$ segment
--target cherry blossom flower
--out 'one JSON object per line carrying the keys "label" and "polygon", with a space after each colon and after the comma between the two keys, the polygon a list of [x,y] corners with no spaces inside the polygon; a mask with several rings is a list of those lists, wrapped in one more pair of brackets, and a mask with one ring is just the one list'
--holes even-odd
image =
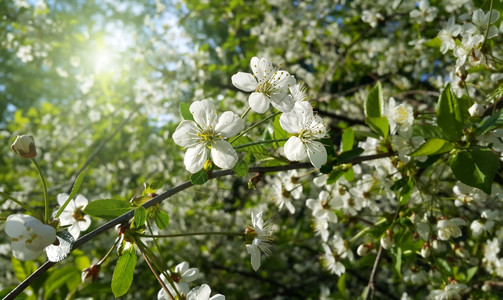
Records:
{"label": "cherry blossom flower", "polygon": [[211,293],[211,288],[206,284],[204,284],[199,287],[197,287],[191,290],[188,294],[186,299],[189,300],[225,300],[225,296],[221,294],[217,294],[213,296],[210,297]]}
{"label": "cherry blossom flower", "polygon": [[458,227],[465,225],[466,225],[466,221],[460,218],[451,218],[453,219],[445,220],[441,220],[437,222],[438,235],[439,239],[444,240],[448,240],[451,236],[457,238],[455,237],[460,237],[462,234],[461,229]]}
{"label": "cherry blossom flower", "polygon": [[273,67],[272,60],[265,58],[252,57],[250,64],[253,74],[249,73],[239,72],[233,75],[231,79],[234,86],[246,92],[252,92],[248,99],[251,109],[258,113],[263,113],[268,109],[270,104],[281,112],[287,112],[293,109],[294,103],[293,99],[288,93],[288,89],[296,84],[296,79],[287,72],[282,70],[277,70]]}
{"label": "cherry blossom flower", "polygon": [[215,165],[221,168],[232,168],[238,162],[238,155],[229,142],[223,139],[232,137],[244,129],[244,122],[236,113],[229,111],[224,112],[217,120],[216,108],[211,100],[195,101],[190,107],[190,111],[193,116],[195,121],[185,120],[181,122],[173,134],[174,142],[180,146],[187,148],[184,159],[185,168],[193,174],[202,169],[209,155]]}
{"label": "cherry blossom flower", "polygon": [[275,204],[279,207],[280,211],[284,206],[291,214],[295,213],[295,208],[292,202],[293,199],[299,199],[302,194],[302,183],[297,182],[298,174],[296,170],[292,170],[285,173],[280,173],[273,177],[272,182],[272,188],[274,193],[273,197]]}
{"label": "cherry blossom flower", "polygon": [[264,222],[262,216],[264,211],[261,211],[256,214],[252,211],[251,215],[252,221],[252,226],[247,226],[245,233],[245,238],[248,244],[246,245],[247,251],[251,256],[251,260],[252,268],[256,271],[260,268],[261,262],[261,251],[267,256],[271,255],[270,254],[270,247],[272,242],[271,233],[271,226],[268,222]]}
{"label": "cherry blossom flower", "polygon": [[312,210],[312,214],[315,219],[315,223],[323,241],[326,241],[328,237],[328,222],[335,223],[337,222],[337,217],[335,213],[334,214],[334,209],[338,209],[342,208],[343,204],[342,200],[338,197],[331,197],[327,191],[321,191],[318,199],[308,199],[306,202],[306,206]]}
{"label": "cherry blossom flower", "polygon": [[416,9],[410,12],[410,17],[414,19],[419,23],[430,22],[432,22],[436,16],[438,12],[438,8],[436,7],[431,7],[429,1],[427,0],[420,0],[418,3],[418,9]]}
{"label": "cherry blossom flower", "polygon": [[[182,262],[176,266],[174,271],[167,270],[170,276],[174,283],[177,290],[180,294],[188,295],[189,291],[190,293],[189,283],[194,281],[199,278],[200,274],[198,268],[189,268],[189,262]],[[165,290],[161,288],[158,293],[158,300],[166,300],[170,299]],[[175,295],[176,293],[163,274],[161,274],[161,278],[172,295]]]}
{"label": "cherry blossom flower", "polygon": [[[82,195],[78,195],[75,199],[70,200],[68,204],[60,215],[59,217],[61,226],[71,225],[68,228],[69,233],[76,239],[79,237],[81,231],[84,231],[88,229],[91,223],[91,218],[83,212],[84,208],[88,205],[88,200]],[[60,207],[64,205],[69,196],[68,194],[62,193],[57,196],[57,200]]]}
{"label": "cherry blossom flower", "polygon": [[455,17],[453,16],[449,18],[446,28],[443,29],[439,32],[438,36],[442,42],[440,50],[441,53],[445,54],[447,51],[455,48],[455,44],[454,37],[458,36],[460,34],[461,30],[461,26],[456,24],[455,23]]}
{"label": "cherry blossom flower", "polygon": [[312,107],[309,102],[304,101],[302,102],[296,102],[293,110],[287,113],[283,113],[280,118],[280,126],[289,133],[293,134],[287,141],[284,146],[285,156],[292,161],[301,161],[309,157],[310,160],[314,167],[319,168],[327,162],[327,153],[325,148],[322,143],[314,140],[326,137],[326,129],[322,122],[321,116],[314,116]]}
{"label": "cherry blossom flower", "polygon": [[11,245],[14,257],[20,260],[26,261],[35,259],[42,254],[44,249],[56,240],[56,231],[52,226],[44,224],[39,220],[31,216],[22,214],[13,214],[8,217],[5,223],[5,227],[4,229],[6,233],[11,239]]}
{"label": "cherry blossom flower", "polygon": [[461,299],[461,293],[468,288],[465,284],[451,283],[447,285],[442,289],[434,290],[433,290],[430,295],[430,299],[439,300],[448,300]]}

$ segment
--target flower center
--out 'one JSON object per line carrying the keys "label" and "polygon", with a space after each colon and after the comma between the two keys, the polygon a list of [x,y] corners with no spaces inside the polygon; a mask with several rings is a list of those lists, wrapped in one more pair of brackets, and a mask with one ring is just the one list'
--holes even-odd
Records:
{"label": "flower center", "polygon": [[78,221],[84,221],[84,218],[85,214],[82,210],[83,206],[78,206],[74,211],[73,218]]}
{"label": "flower center", "polygon": [[257,87],[256,92],[261,93],[268,97],[271,97],[272,95],[276,90],[275,86],[269,82],[267,80],[266,82],[260,83]]}
{"label": "flower center", "polygon": [[406,108],[402,105],[400,105],[394,109],[394,114],[393,118],[396,123],[403,125],[407,120],[407,116],[408,116]]}

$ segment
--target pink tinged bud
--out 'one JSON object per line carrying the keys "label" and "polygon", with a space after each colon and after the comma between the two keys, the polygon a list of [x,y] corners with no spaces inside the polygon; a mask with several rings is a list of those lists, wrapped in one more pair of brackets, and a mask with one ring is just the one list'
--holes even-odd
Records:
{"label": "pink tinged bud", "polygon": [[431,247],[429,243],[427,242],[426,241],[421,249],[421,256],[425,258],[429,257],[429,256],[431,253]]}
{"label": "pink tinged bud", "polygon": [[11,146],[11,149],[19,155],[24,158],[31,158],[35,157],[37,153],[36,150],[34,139],[31,135],[20,135],[22,136],[17,136],[16,140],[14,142]]}
{"label": "pink tinged bud", "polygon": [[82,282],[87,284],[92,282],[96,280],[98,276],[100,269],[100,265],[94,264],[89,267],[83,270],[81,276]]}
{"label": "pink tinged bud", "polygon": [[357,253],[358,255],[364,257],[362,256],[367,256],[374,248],[373,244],[372,243],[368,243],[366,244],[361,244],[357,249]]}

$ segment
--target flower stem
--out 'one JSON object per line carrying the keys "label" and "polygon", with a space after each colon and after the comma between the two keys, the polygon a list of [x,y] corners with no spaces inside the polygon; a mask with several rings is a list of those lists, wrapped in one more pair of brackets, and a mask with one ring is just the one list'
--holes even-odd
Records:
{"label": "flower stem", "polygon": [[47,186],[45,178],[42,172],[38,163],[35,158],[30,158],[31,160],[34,164],[36,168],[40,178],[42,185],[44,197],[44,211],[45,209],[44,217],[44,221],[45,223],[49,223],[49,204],[48,199]]}
{"label": "flower stem", "polygon": [[235,147],[234,148],[234,149],[238,149],[247,147],[255,145],[262,144],[272,143],[286,141],[289,139],[287,138],[283,138],[285,139],[277,139],[271,140],[259,141],[243,144],[239,145]]}
{"label": "flower stem", "polygon": [[165,238],[172,237],[195,236],[200,235],[216,235],[237,236],[244,236],[244,233],[232,232],[193,232],[191,233],[172,234],[158,235],[137,234],[137,236],[142,237],[160,238],[167,237]]}
{"label": "flower stem", "polygon": [[103,265],[103,263],[108,257],[110,255],[117,245],[119,241],[119,239],[117,238],[114,244],[105,255],[96,265],[101,266],[102,263]]}
{"label": "flower stem", "polygon": [[491,0],[489,12],[489,16],[487,24],[487,27],[484,34],[484,39],[480,48],[482,51],[487,39],[488,33],[490,26],[491,22],[491,18],[493,9],[493,0]]}
{"label": "flower stem", "polygon": [[246,130],[242,132],[241,133],[230,140],[229,141],[231,144],[241,137],[242,136],[254,128],[266,121],[267,121],[272,118],[281,113],[282,112],[277,112],[259,121],[251,126]]}
{"label": "flower stem", "polygon": [[249,105],[245,112],[241,115],[241,119],[245,119],[243,118],[247,115],[251,108]]}
{"label": "flower stem", "polygon": [[22,207],[27,211],[31,213],[32,215],[36,216],[37,214],[37,212],[35,211],[27,205],[22,202],[19,200],[11,196],[4,192],[0,191],[0,195],[14,202]]}

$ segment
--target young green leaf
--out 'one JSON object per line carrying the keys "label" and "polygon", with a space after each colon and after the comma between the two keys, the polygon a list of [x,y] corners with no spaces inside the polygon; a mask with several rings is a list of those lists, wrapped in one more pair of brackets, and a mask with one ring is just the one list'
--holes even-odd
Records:
{"label": "young green leaf", "polygon": [[490,117],[484,120],[480,126],[475,132],[475,136],[476,134],[477,136],[494,129],[503,126],[503,109],[495,113]]}
{"label": "young green leaf", "polygon": [[417,149],[408,155],[413,156],[425,156],[444,153],[449,151],[453,149],[454,148],[454,144],[446,140],[438,138],[434,138],[428,140],[424,143]]}
{"label": "young green leaf", "polygon": [[142,206],[140,206],[136,208],[134,215],[134,224],[136,228],[143,226],[146,220],[146,209]]}
{"label": "young green leaf", "polygon": [[192,114],[190,111],[190,104],[184,102],[180,102],[179,107],[180,113],[184,120],[190,120],[194,121],[194,119]]}
{"label": "young green leaf", "polygon": [[190,180],[194,185],[201,185],[208,181],[208,175],[206,171],[202,170],[199,171],[191,175]]}
{"label": "young green leaf", "polygon": [[353,128],[351,127],[347,127],[349,128],[344,129],[342,136],[342,151],[348,151],[352,149],[354,144],[354,137],[355,137]]}
{"label": "young green leaf", "polygon": [[248,165],[244,160],[240,159],[239,160],[235,166],[234,166],[233,170],[237,175],[241,177],[245,176],[248,173],[249,167]]}
{"label": "young green leaf", "polygon": [[450,84],[448,85],[441,94],[438,102],[437,113],[437,123],[445,136],[450,141],[456,141],[461,137],[465,122],[468,115],[468,109],[467,105],[463,99],[459,99],[452,93]]}
{"label": "young green leaf", "polygon": [[83,211],[84,213],[95,217],[106,218],[110,218],[117,217],[125,213],[126,213],[134,208],[128,201],[121,200],[107,199],[101,199],[99,200],[95,200],[90,202]]}
{"label": "young green leaf", "polygon": [[113,293],[115,297],[119,297],[125,294],[129,289],[133,280],[133,274],[136,264],[137,259],[134,247],[130,247],[132,248],[128,251],[124,252],[119,258],[117,262],[116,266],[114,270],[111,284],[111,288]]}
{"label": "young green leaf", "polygon": [[159,228],[160,229],[166,229],[169,225],[169,219],[170,221],[169,215],[165,212],[158,210],[160,211],[156,211],[155,216],[155,220],[156,224]]}
{"label": "young green leaf", "polygon": [[385,117],[368,117],[365,119],[365,123],[375,132],[379,135],[385,138],[388,136],[389,130],[389,123],[387,118]]}
{"label": "young green leaf", "polygon": [[380,82],[376,82],[378,83],[372,88],[371,89],[368,94],[365,103],[365,116],[368,118],[378,118],[382,117],[383,109],[383,102],[382,87]]}
{"label": "young green leaf", "polygon": [[488,148],[478,147],[474,147],[470,149],[461,151],[453,155],[449,161],[450,166],[456,178],[460,181],[470,186],[478,188],[490,195],[494,177],[499,167],[499,158]]}

